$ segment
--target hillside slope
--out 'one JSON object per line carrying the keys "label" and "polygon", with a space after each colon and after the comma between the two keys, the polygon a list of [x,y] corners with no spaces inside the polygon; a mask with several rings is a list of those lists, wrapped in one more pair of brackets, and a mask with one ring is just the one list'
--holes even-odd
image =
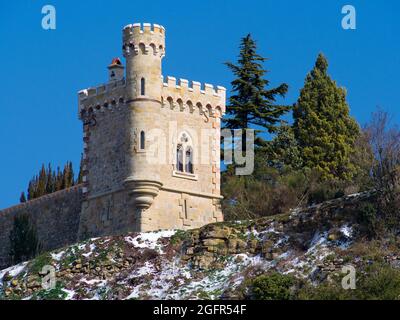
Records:
{"label": "hillside slope", "polygon": [[[0,271],[0,298],[5,299],[226,299],[236,299],[251,298],[249,279],[273,271],[293,276],[315,285],[339,275],[343,266],[350,263],[360,269],[371,260],[371,246],[358,236],[358,226],[351,208],[362,199],[364,195],[355,195],[284,215],[268,217],[254,221],[212,224],[196,230],[186,231],[164,231],[91,239],[66,248],[42,255],[31,261]],[[44,265],[55,266],[57,284],[55,289],[45,291],[41,286],[43,275],[41,271]],[[396,268],[400,262],[396,248],[374,250],[386,262]]]}

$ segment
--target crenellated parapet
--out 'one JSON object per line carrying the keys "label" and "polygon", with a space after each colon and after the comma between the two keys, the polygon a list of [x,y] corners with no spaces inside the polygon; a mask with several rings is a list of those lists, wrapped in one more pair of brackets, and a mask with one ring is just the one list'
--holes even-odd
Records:
{"label": "crenellated parapet", "polygon": [[90,114],[94,114],[98,112],[103,112],[114,108],[119,105],[123,105],[126,101],[125,92],[125,80],[124,79],[112,82],[95,87],[93,87],[79,91],[78,95],[79,117],[82,121]]}
{"label": "crenellated parapet", "polygon": [[162,106],[165,108],[176,109],[180,111],[199,112],[201,115],[206,114],[212,117],[220,117],[225,113],[226,93],[226,88],[219,86],[214,87],[213,85],[207,83],[203,85],[199,82],[193,81],[190,82],[185,79],[179,79],[178,81],[173,77],[168,76],[161,82],[163,83],[162,92]]}
{"label": "crenellated parapet", "polygon": [[130,24],[124,27],[123,32],[123,53],[125,57],[133,55],[144,54],[153,54],[162,57],[165,55],[165,28],[157,24],[144,23],[142,26],[141,23],[137,23],[133,24]]}

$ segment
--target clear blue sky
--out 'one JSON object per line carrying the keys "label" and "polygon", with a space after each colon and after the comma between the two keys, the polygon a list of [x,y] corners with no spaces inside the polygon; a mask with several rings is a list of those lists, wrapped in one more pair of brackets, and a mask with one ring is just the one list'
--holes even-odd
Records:
{"label": "clear blue sky", "polygon": [[[222,62],[235,60],[240,38],[250,32],[258,42],[260,54],[270,58],[266,66],[270,71],[269,78],[273,85],[286,81],[291,88],[284,102],[292,104],[296,100],[307,73],[312,67],[318,52],[324,52],[330,63],[330,73],[337,82],[348,89],[348,99],[352,114],[361,123],[367,121],[371,112],[379,105],[394,113],[399,121],[399,102],[398,96],[400,68],[400,23],[398,17],[400,13],[400,2],[396,0],[341,1],[331,0],[318,2],[314,0],[292,1],[251,0],[153,1],[122,0],[104,1],[99,0],[67,1],[50,0],[44,1],[0,1],[0,61],[1,65],[0,108],[0,209],[17,203],[21,191],[26,189],[28,181],[39,169],[42,163],[50,162],[55,166],[62,165],[68,160],[72,160],[77,171],[82,147],[82,128],[77,116],[77,90],[107,81],[106,67],[114,56],[121,56],[121,31],[124,25],[135,22],[150,22],[164,25],[167,32],[167,53],[163,67],[163,74],[230,87],[231,74]],[[47,4],[53,4],[57,11],[57,30],[47,32],[41,28],[41,8]],[[341,29],[341,8],[348,3],[356,7],[357,13],[357,31]]]}

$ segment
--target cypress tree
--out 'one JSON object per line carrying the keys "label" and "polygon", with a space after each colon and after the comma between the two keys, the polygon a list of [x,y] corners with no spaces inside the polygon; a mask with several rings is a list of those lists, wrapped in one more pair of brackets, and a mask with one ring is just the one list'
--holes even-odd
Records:
{"label": "cypress tree", "polygon": [[38,182],[37,187],[37,193],[35,197],[39,197],[45,195],[46,193],[46,189],[47,177],[46,170],[44,164],[43,164],[39,174]]}
{"label": "cypress tree", "polygon": [[57,170],[55,182],[55,191],[59,191],[62,190],[63,182],[63,174],[60,169],[60,167],[57,167]]}
{"label": "cypress tree", "polygon": [[14,223],[12,231],[10,233],[10,239],[11,247],[9,253],[13,263],[16,264],[30,259],[37,255],[40,250],[40,246],[38,238],[37,233],[36,227],[32,224],[28,215],[24,214],[14,218]]}
{"label": "cypress tree", "polygon": [[27,201],[26,198],[25,194],[23,191],[20,196],[20,203],[25,203]]}
{"label": "cypress tree", "polygon": [[336,82],[331,79],[327,72],[328,68],[328,63],[323,54],[319,54],[314,69],[307,75],[303,89],[301,91],[300,96],[294,108],[293,117],[294,115],[294,133],[300,148],[301,157],[305,167],[317,169],[321,174],[322,180],[331,179],[351,179],[357,170],[357,166],[350,161],[354,143],[358,136],[360,131],[357,123],[349,114],[349,107],[346,102],[346,93],[345,89],[337,86]]}
{"label": "cypress tree", "polygon": [[[269,81],[264,77],[267,72],[262,65],[267,59],[256,53],[257,48],[256,43],[252,38],[249,34],[241,40],[239,58],[236,65],[230,62],[226,63],[228,67],[233,73],[236,78],[231,82],[233,95],[230,98],[227,108],[228,119],[224,120],[226,129],[247,129],[251,127],[256,129],[256,137],[255,146],[260,147],[265,146],[265,142],[260,135],[263,131],[271,133],[275,132],[280,121],[280,117],[288,111],[290,107],[275,104],[277,96],[284,97],[288,90],[288,85],[284,83],[275,88],[270,89],[266,89],[269,85]],[[243,132],[242,143],[242,150],[245,151],[246,136]]]}

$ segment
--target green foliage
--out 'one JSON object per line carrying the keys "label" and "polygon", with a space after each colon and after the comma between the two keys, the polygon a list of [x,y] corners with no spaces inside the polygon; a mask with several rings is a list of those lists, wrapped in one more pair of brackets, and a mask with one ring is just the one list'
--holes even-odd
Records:
{"label": "green foliage", "polygon": [[71,187],[75,184],[72,162],[67,162],[62,172],[58,166],[57,171],[52,170],[50,163],[47,168],[43,165],[38,175],[34,176],[29,183],[28,190],[28,201],[42,196],[48,194],[65,189]]}
{"label": "green foliage", "polygon": [[362,277],[357,289],[357,298],[361,300],[400,300],[400,270],[392,268],[392,267],[386,264],[375,263],[367,268],[366,275]]}
{"label": "green foliage", "polygon": [[308,205],[316,204],[324,202],[328,200],[339,198],[345,195],[344,187],[345,189],[345,184],[343,181],[333,180],[326,180],[320,179],[321,175],[318,171],[309,171],[307,184],[308,186]]}
{"label": "green foliage", "polygon": [[251,288],[251,292],[254,299],[259,300],[289,300],[293,298],[293,292],[292,287],[295,283],[295,279],[290,276],[277,273],[271,273],[273,274],[259,276],[252,281]]}
{"label": "green foliage", "polygon": [[25,203],[27,201],[26,198],[25,194],[23,191],[20,196],[20,203]]}
{"label": "green foliage", "polygon": [[29,215],[24,214],[15,217],[12,231],[10,233],[10,241],[11,245],[10,252],[10,256],[13,263],[16,264],[30,259],[37,255],[40,250],[40,246],[38,238],[37,233],[36,227],[32,224],[30,220]]}
{"label": "green foliage", "polygon": [[181,243],[190,238],[190,235],[188,231],[182,230],[177,230],[174,235],[172,235],[170,239],[170,243],[173,245]]}
{"label": "green foliage", "polygon": [[44,253],[38,256],[33,260],[29,263],[28,267],[31,273],[35,274],[40,273],[44,266],[53,264],[52,263],[52,258],[50,254],[48,253]]}
{"label": "green foliage", "polygon": [[57,281],[54,289],[46,290],[42,290],[35,294],[32,298],[33,300],[37,299],[44,300],[63,300],[69,295],[63,289],[63,284],[59,281]]}
{"label": "green foliage", "polygon": [[[266,59],[256,53],[257,49],[256,43],[249,34],[241,40],[239,58],[236,65],[230,62],[226,64],[233,73],[236,78],[231,82],[233,95],[230,98],[227,108],[228,117],[224,120],[226,128],[233,129],[245,129],[256,126],[259,133],[262,131],[275,132],[281,116],[288,112],[289,107],[276,104],[276,96],[284,97],[288,89],[288,85],[284,83],[275,88],[267,90],[269,83],[264,77],[266,73],[262,65]],[[258,133],[255,143],[255,147],[264,146],[265,142]],[[243,150],[245,150],[246,137],[244,134],[243,139]]]}
{"label": "green foliage", "polygon": [[367,203],[363,203],[359,206],[358,213],[358,221],[360,225],[360,226],[367,235],[371,238],[377,235],[377,223],[378,225],[377,216],[377,210],[375,205],[369,202],[365,202]]}
{"label": "green foliage", "polygon": [[300,150],[299,146],[294,134],[292,127],[286,124],[282,124],[277,130],[277,133],[275,137],[269,144],[269,151],[267,157],[269,165],[280,170],[300,170],[303,166]]}
{"label": "green foliage", "polygon": [[297,206],[298,196],[296,190],[286,185],[280,179],[268,182],[258,180],[251,176],[247,177],[228,176],[224,176],[222,193],[224,197],[222,204],[225,220],[246,220],[264,216],[268,216],[286,212],[289,208]]}
{"label": "green foliage", "polygon": [[352,292],[348,290],[344,290],[341,286],[338,281],[331,283],[327,282],[319,285],[318,286],[314,286],[307,284],[304,286],[297,292],[296,297],[297,300],[311,300],[324,301],[329,300],[327,301],[334,300],[352,300]]}
{"label": "green foliage", "polygon": [[317,286],[313,286],[309,284],[305,285],[298,290],[296,294],[297,299],[302,300],[400,300],[400,270],[392,268],[390,265],[376,262],[361,272],[356,273],[356,290],[346,290],[342,288],[340,277],[331,282],[325,282]]}
{"label": "green foliage", "polygon": [[325,180],[339,179],[346,180],[351,180],[357,171],[357,164],[351,162],[351,155],[354,149],[354,144],[359,134],[359,127],[355,120],[349,115],[349,108],[346,102],[346,93],[345,89],[338,87],[334,81],[330,78],[327,72],[328,67],[328,63],[325,57],[321,53],[317,60],[314,68],[307,76],[304,87],[296,104],[293,111],[294,123],[293,127],[296,139],[299,143],[302,159],[305,167],[318,170],[321,174],[321,178]]}

